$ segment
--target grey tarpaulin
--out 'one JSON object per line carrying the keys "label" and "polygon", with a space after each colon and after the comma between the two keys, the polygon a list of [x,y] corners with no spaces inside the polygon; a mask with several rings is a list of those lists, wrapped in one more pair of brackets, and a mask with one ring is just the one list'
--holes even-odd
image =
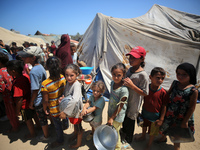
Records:
{"label": "grey tarpaulin", "polygon": [[101,72],[107,88],[110,90],[111,73],[110,71],[112,66],[119,62],[125,63],[127,67],[130,67],[127,59],[124,55],[131,50],[131,47],[140,46],[144,47],[147,51],[147,55],[145,60],[146,64],[145,69],[149,75],[152,69],[157,66],[162,67],[168,72],[165,81],[164,79],[163,87],[167,89],[169,88],[172,82],[176,77],[175,70],[178,65],[183,62],[188,62],[193,64],[197,69],[198,85],[200,82],[200,65],[199,67],[200,47],[199,37],[200,33],[200,16],[179,11],[155,4],[145,15],[136,18],[128,19],[115,18],[98,13],[84,34],[84,35],[78,46],[78,54],[80,59],[86,62],[87,66],[94,66],[93,74],[96,74],[95,69],[99,68]]}

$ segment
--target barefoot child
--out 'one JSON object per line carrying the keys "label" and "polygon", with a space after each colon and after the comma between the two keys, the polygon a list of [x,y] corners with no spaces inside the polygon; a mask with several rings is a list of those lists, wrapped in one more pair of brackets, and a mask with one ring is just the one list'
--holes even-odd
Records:
{"label": "barefoot child", "polygon": [[[93,135],[94,132],[96,128],[102,124],[102,114],[105,104],[105,100],[102,95],[105,91],[105,86],[103,82],[99,80],[92,84],[91,89],[93,91],[93,95],[90,96],[83,108],[82,113],[81,111],[81,116],[83,116],[89,113],[93,113],[94,114],[94,118],[90,123],[91,128],[92,126],[92,131],[86,138],[88,141],[92,139]],[[87,108],[90,107],[89,109]]]}
{"label": "barefoot child", "polygon": [[144,101],[142,111],[142,115],[144,119],[144,122],[142,128],[142,136],[136,139],[136,141],[142,141],[146,139],[146,135],[147,127],[149,128],[149,135],[150,135],[148,143],[145,149],[148,150],[149,150],[151,146],[155,136],[157,136],[159,133],[159,127],[162,125],[164,118],[166,110],[167,100],[167,92],[160,86],[163,82],[166,74],[163,68],[157,67],[155,67],[151,72],[150,76],[149,77],[151,81],[151,84],[149,84],[149,95],[144,97]]}
{"label": "barefoot child", "polygon": [[7,131],[10,132],[15,132],[19,130],[19,122],[18,118],[15,113],[15,106],[13,101],[11,89],[12,89],[12,80],[13,80],[12,76],[9,75],[5,66],[6,66],[6,64],[9,60],[8,56],[5,54],[0,52],[0,93],[2,93],[3,98],[6,110],[6,114],[9,120],[12,127]]}
{"label": "barefoot child", "polygon": [[[65,67],[64,71],[65,73],[65,77],[67,81],[64,92],[64,97],[66,97],[70,95],[73,99],[71,100],[74,102],[70,107],[66,109],[68,112],[72,112],[76,106],[78,107],[78,111],[73,117],[69,117],[70,122],[73,124],[74,124],[74,131],[75,139],[77,136],[77,143],[74,145],[70,145],[70,148],[77,148],[80,146],[81,146],[83,131],[82,126],[81,124],[82,120],[80,117],[80,111],[82,110],[83,106],[82,98],[81,85],[77,79],[77,78],[81,72],[81,71],[77,65],[73,64],[69,64]],[[60,114],[60,118],[63,119],[64,119],[67,117],[65,112],[62,111]],[[59,100],[61,100],[62,98]]]}
{"label": "barefoot child", "polygon": [[[161,127],[160,128],[161,133],[167,135],[170,128],[174,127],[178,127],[176,131],[175,129],[173,134],[176,134],[178,129],[186,128],[191,130],[194,135],[194,118],[193,114],[195,109],[198,95],[198,90],[193,86],[197,83],[196,78],[196,70],[194,66],[192,64],[188,63],[181,63],[176,69],[176,76],[178,80],[178,81],[175,80],[172,84],[168,92],[170,95],[170,97],[164,121]],[[180,150],[180,143],[174,143],[174,150]]]}
{"label": "barefoot child", "polygon": [[126,103],[129,95],[128,88],[122,85],[124,84],[123,79],[125,76],[126,72],[126,68],[124,64],[123,63],[119,63],[115,65],[114,65],[111,70],[113,82],[112,80],[111,85],[111,89],[109,102],[108,111],[108,120],[107,124],[109,125],[113,125],[115,128],[118,134],[118,140],[116,145],[115,150],[121,150],[121,140],[119,131],[122,125],[123,120],[124,122],[125,113],[127,108],[127,104]]}
{"label": "barefoot child", "polygon": [[51,144],[51,146],[52,148],[57,147],[63,144],[64,140],[64,137],[63,132],[61,119],[59,117],[59,112],[60,114],[59,107],[59,103],[58,99],[62,96],[66,82],[66,81],[63,75],[61,75],[61,64],[59,59],[55,56],[51,57],[49,57],[46,63],[47,69],[49,70],[50,76],[50,77],[42,82],[42,87],[41,89],[43,97],[43,108],[47,116],[48,115],[49,115],[48,109],[50,112],[50,114],[54,123],[54,124],[56,131],[57,137],[56,141]]}
{"label": "barefoot child", "polygon": [[12,90],[13,94],[13,98],[16,105],[15,115],[17,116],[22,115],[23,120],[25,121],[30,133],[31,134],[25,135],[26,140],[27,139],[30,139],[36,136],[36,135],[33,122],[32,119],[34,116],[34,110],[31,110],[29,107],[31,93],[30,86],[30,80],[27,78],[29,77],[22,74],[22,73],[24,65],[22,61],[18,60],[12,60],[7,63],[7,69],[8,73],[12,76],[14,80],[13,81]]}
{"label": "barefoot child", "polygon": [[140,108],[143,98],[148,95],[149,89],[148,75],[147,74],[143,68],[145,65],[144,61],[146,54],[146,52],[144,48],[140,46],[138,46],[129,51],[131,52],[127,54],[125,54],[129,56],[129,62],[131,66],[127,72],[126,74],[126,78],[124,80],[124,85],[128,87],[129,92],[129,96],[128,101],[126,115],[123,124],[122,132],[125,133],[125,142],[131,143],[132,141],[134,131],[135,127],[135,120],[136,120],[139,113]]}

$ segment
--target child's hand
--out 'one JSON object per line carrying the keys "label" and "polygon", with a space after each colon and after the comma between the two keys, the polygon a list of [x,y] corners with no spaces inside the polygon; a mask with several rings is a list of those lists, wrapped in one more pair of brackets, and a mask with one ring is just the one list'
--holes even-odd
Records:
{"label": "child's hand", "polygon": [[127,77],[128,78],[126,78],[122,81],[124,81],[124,86],[130,87],[131,88],[134,84],[131,79]]}
{"label": "child's hand", "polygon": [[158,119],[158,120],[155,121],[155,126],[159,126],[158,127],[162,125],[163,121]]}
{"label": "child's hand", "polygon": [[181,124],[181,128],[188,128],[188,122],[184,123],[183,121]]}
{"label": "child's hand", "polygon": [[64,119],[66,119],[67,116],[66,115],[64,112],[62,112],[59,114],[59,118]]}
{"label": "child's hand", "polygon": [[114,119],[110,118],[107,123],[108,125],[112,126],[113,124],[113,120]]}
{"label": "child's hand", "polygon": [[63,98],[64,100],[64,95],[61,95],[63,96],[59,98],[58,100],[59,104],[62,100]]}

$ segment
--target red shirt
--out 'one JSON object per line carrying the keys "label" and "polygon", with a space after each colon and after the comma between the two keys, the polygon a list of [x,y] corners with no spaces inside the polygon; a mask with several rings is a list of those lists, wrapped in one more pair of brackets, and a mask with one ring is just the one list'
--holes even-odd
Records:
{"label": "red shirt", "polygon": [[149,95],[144,97],[144,102],[143,107],[146,111],[151,112],[152,112],[156,113],[161,112],[162,105],[167,105],[168,102],[167,93],[164,88],[161,87],[161,88],[156,91],[152,91],[150,87],[149,90]]}
{"label": "red shirt", "polygon": [[13,98],[19,97],[23,97],[22,105],[21,109],[29,109],[29,105],[31,96],[31,91],[30,78],[29,80],[28,76],[25,76],[23,75],[19,77],[14,79],[12,89],[13,94]]}

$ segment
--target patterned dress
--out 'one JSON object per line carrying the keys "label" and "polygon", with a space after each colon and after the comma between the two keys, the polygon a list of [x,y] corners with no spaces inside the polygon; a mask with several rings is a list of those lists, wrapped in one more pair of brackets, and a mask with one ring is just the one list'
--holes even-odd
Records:
{"label": "patterned dress", "polygon": [[[164,134],[167,134],[167,129],[169,129],[169,127],[176,126],[180,126],[183,120],[186,115],[189,108],[190,101],[190,97],[193,93],[196,89],[197,90],[194,86],[192,86],[188,88],[183,90],[179,90],[177,84],[179,83],[178,81],[174,81],[172,84],[172,91],[170,95],[170,97],[169,104],[168,104],[166,113],[163,125],[160,128],[161,132],[162,130]],[[194,116],[192,115],[188,122],[188,125],[192,132],[194,133]]]}

